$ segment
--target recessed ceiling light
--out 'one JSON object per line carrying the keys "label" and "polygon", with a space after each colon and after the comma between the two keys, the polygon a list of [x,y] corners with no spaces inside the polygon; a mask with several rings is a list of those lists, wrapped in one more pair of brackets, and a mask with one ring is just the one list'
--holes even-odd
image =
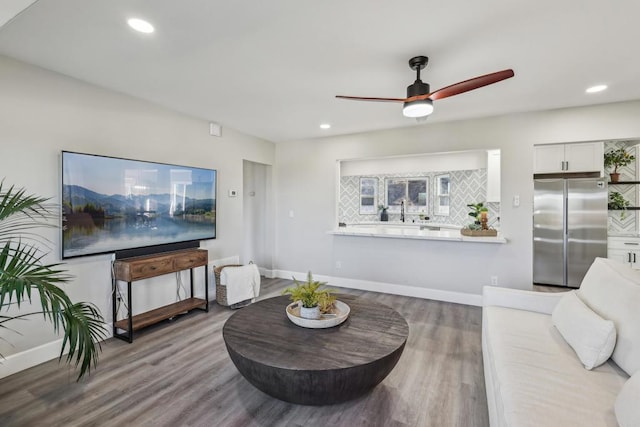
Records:
{"label": "recessed ceiling light", "polygon": [[130,27],[137,31],[144,33],[150,33],[154,32],[154,27],[147,21],[140,19],[136,18],[132,18],[127,21],[127,22]]}
{"label": "recessed ceiling light", "polygon": [[600,92],[606,90],[608,86],[606,85],[595,85],[586,89],[586,93],[595,93]]}
{"label": "recessed ceiling light", "polygon": [[327,123],[322,123],[324,124],[320,124],[320,128],[323,129],[330,129],[331,127],[331,125]]}

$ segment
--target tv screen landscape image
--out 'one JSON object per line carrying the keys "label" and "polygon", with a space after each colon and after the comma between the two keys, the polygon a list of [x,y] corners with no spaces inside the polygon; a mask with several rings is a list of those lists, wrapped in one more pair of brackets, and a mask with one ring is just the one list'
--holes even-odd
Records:
{"label": "tv screen landscape image", "polygon": [[131,249],[216,238],[216,170],[62,151],[62,257],[66,258],[107,253]]}

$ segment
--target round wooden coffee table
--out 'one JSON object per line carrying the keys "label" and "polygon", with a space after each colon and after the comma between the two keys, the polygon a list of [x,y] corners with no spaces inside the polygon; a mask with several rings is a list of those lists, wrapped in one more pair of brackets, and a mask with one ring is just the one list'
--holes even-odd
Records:
{"label": "round wooden coffee table", "polygon": [[354,296],[339,294],[338,299],[348,304],[351,309],[350,317],[342,324],[332,328],[322,329],[310,329],[297,326],[288,319],[284,309],[291,302],[286,295],[257,302],[234,313],[223,326],[223,337],[230,357],[241,374],[256,387],[269,395],[288,402],[311,405],[324,405],[342,402],[362,395],[380,383],[392,370],[402,354],[409,332],[408,324],[396,311],[387,306]]}

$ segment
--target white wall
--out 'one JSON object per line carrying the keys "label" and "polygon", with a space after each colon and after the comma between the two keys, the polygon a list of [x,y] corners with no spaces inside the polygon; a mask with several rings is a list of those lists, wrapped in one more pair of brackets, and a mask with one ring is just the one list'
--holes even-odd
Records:
{"label": "white wall", "polygon": [[[270,165],[274,163],[275,151],[274,144],[224,127],[222,137],[210,137],[208,122],[184,116],[136,99],[103,89],[4,57],[0,57],[0,177],[5,177],[5,183],[26,187],[29,192],[51,197],[59,204],[59,156],[61,150],[66,150],[208,168],[218,169],[217,239],[204,243],[212,260],[241,254],[243,240],[242,197],[228,198],[227,189],[241,189],[243,181],[243,159]],[[107,321],[111,323],[111,308],[110,255],[101,255],[69,260],[64,265],[75,278],[66,288],[72,299],[92,302],[98,306]],[[0,364],[0,375],[11,366],[11,355],[49,343],[55,338],[38,317],[14,326],[25,335],[1,333],[0,351],[8,360]],[[146,311],[154,304],[161,305],[175,301],[176,281],[173,275],[135,283],[134,312]],[[53,252],[47,259],[51,262],[59,262],[59,232],[53,230],[44,234],[51,239]],[[202,272],[198,270],[195,276],[203,283]],[[188,274],[183,274],[183,279],[188,285]]]}
{"label": "white wall", "polygon": [[271,191],[272,185],[272,166],[248,161],[243,161],[243,173],[244,177],[242,197],[243,201],[244,242],[243,249],[242,263],[246,264],[251,261],[255,263],[261,269],[261,273],[270,276],[273,268],[273,255],[274,251],[273,238],[273,205],[272,200],[273,196]]}
{"label": "white wall", "polygon": [[[291,272],[311,272],[329,278],[337,285],[373,286],[378,284],[395,285],[404,292],[427,295],[423,290],[428,289],[457,293],[480,295],[482,286],[490,283],[490,276],[497,276],[500,286],[526,289],[531,287],[532,273],[532,156],[534,144],[631,138],[640,136],[640,101],[580,108],[575,108],[447,123],[428,123],[408,128],[310,140],[277,143],[275,173],[277,184],[277,268],[286,276]],[[480,149],[492,148],[501,150],[501,228],[509,244],[491,244],[383,239],[327,235],[327,231],[335,228],[336,166],[338,160]],[[515,208],[511,202],[516,194],[520,196],[521,205]],[[292,219],[288,214],[290,209],[296,213]],[[335,268],[338,260],[342,268]]]}
{"label": "white wall", "polygon": [[340,172],[341,176],[372,175],[382,174],[440,171],[471,170],[476,169],[487,168],[487,150],[476,151],[453,152],[438,154],[407,156],[376,158],[372,159],[346,160],[340,162]]}

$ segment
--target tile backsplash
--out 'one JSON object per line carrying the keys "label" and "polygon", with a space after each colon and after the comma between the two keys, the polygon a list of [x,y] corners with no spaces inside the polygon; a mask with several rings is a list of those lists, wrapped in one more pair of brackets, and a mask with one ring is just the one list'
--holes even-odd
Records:
{"label": "tile backsplash", "polygon": [[[378,178],[376,206],[380,204],[386,205],[385,196],[385,178],[407,178],[428,177],[428,202],[425,215],[429,216],[431,221],[439,223],[453,224],[463,226],[471,223],[474,219],[467,215],[470,210],[466,205],[485,201],[487,184],[487,169],[431,172],[420,173],[416,172],[401,174],[383,174],[360,176],[343,176],[340,180],[340,196],[338,216],[340,221],[349,224],[380,221],[380,214],[360,214],[360,177]],[[450,174],[450,216],[434,215],[434,209],[436,198],[435,177],[444,174]],[[489,222],[492,227],[499,228],[500,203],[485,203],[489,210]],[[405,216],[407,222],[420,219],[417,213],[410,213]],[[397,213],[389,212],[389,221],[399,221],[401,216]]]}

